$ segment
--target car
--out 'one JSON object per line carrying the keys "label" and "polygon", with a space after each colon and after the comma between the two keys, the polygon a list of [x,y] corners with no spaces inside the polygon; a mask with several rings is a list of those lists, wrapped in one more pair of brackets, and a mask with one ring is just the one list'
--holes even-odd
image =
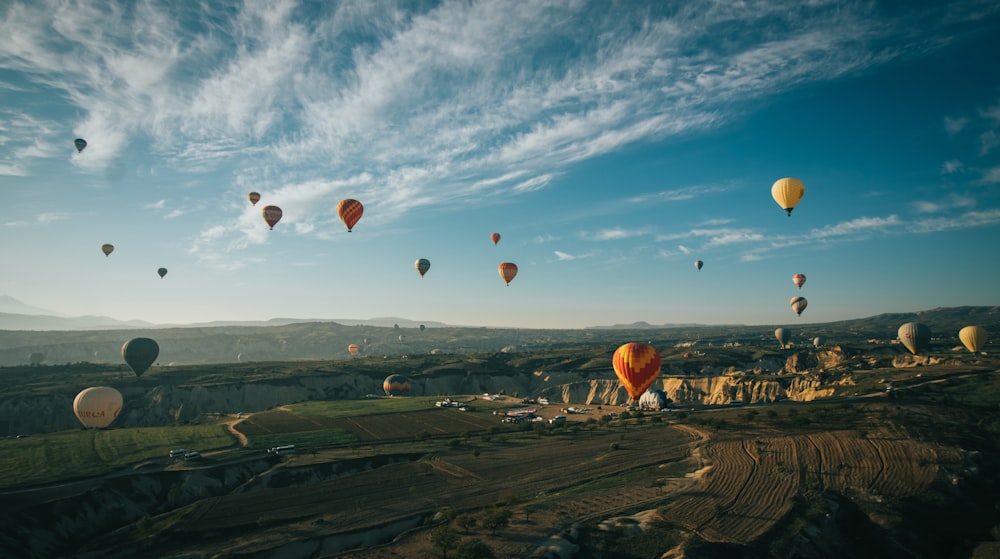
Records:
{"label": "car", "polygon": [[554,417],[549,419],[548,422],[550,424],[562,423],[567,421],[567,417],[564,415],[558,415]]}

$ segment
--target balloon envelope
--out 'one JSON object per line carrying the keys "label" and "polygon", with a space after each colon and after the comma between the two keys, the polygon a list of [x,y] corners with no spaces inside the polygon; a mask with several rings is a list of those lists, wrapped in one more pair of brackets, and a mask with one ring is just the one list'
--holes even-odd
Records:
{"label": "balloon envelope", "polygon": [[797,287],[801,288],[804,284],[806,280],[806,275],[799,273],[793,275],[793,282]]}
{"label": "balloon envelope", "polygon": [[703,265],[703,261],[699,260],[696,260],[694,264],[697,270],[698,270],[702,269]]}
{"label": "balloon envelope", "polygon": [[86,388],[76,395],[73,404],[73,411],[77,418],[87,428],[103,428],[108,426],[119,414],[123,404],[122,394],[114,388],[103,386]]}
{"label": "balloon envelope", "polygon": [[353,343],[348,345],[348,350],[351,355],[355,355],[359,352],[359,348],[358,344]]}
{"label": "balloon envelope", "polygon": [[515,263],[506,262],[502,263],[498,266],[498,272],[507,285],[512,281],[517,274],[518,268]]}
{"label": "balloon envelope", "polygon": [[790,217],[792,211],[801,200],[804,195],[804,184],[799,179],[793,178],[781,178],[772,185],[772,196],[777,204],[785,210]]}
{"label": "balloon envelope", "polygon": [[262,210],[262,216],[271,230],[279,222],[283,214],[283,213],[280,207],[273,205],[267,205]]}
{"label": "balloon envelope", "polygon": [[259,193],[255,192],[249,192],[248,197],[249,201],[254,205],[260,200],[261,196]]}
{"label": "balloon envelope", "polygon": [[776,338],[781,345],[782,349],[786,348],[789,342],[790,336],[790,332],[783,328],[777,328],[774,333]]}
{"label": "balloon envelope", "polygon": [[813,343],[814,347],[818,348],[822,346],[825,342],[825,339],[822,337],[816,337],[813,339]]}
{"label": "balloon envelope", "polygon": [[74,144],[79,153],[83,151],[86,147],[87,146],[87,142],[83,139],[82,138],[78,138],[74,140]]}
{"label": "balloon envelope", "polygon": [[613,368],[617,376],[626,389],[633,400],[637,400],[653,383],[659,374],[661,366],[661,357],[652,346],[637,342],[622,344],[615,352],[612,359]]}
{"label": "balloon envelope", "polygon": [[103,244],[101,248],[102,252],[107,256],[108,256],[113,252],[114,248],[115,247],[111,244]]}
{"label": "balloon envelope", "polygon": [[132,338],[124,343],[122,349],[122,356],[126,362],[138,377],[142,375],[155,361],[158,356],[159,348],[157,342],[149,338],[140,338]]}
{"label": "balloon envelope", "polygon": [[974,353],[980,351],[985,344],[987,339],[987,331],[983,328],[979,326],[966,326],[959,331],[959,337],[964,346],[970,351]]}
{"label": "balloon envelope", "polygon": [[414,266],[422,278],[430,267],[430,261],[424,258],[420,258],[415,261]]}
{"label": "balloon envelope", "polygon": [[157,270],[158,275],[162,278],[168,273],[167,269],[162,267]]}
{"label": "balloon envelope", "polygon": [[399,374],[391,374],[383,381],[383,390],[387,396],[397,396],[407,394],[410,390],[411,386],[408,378]]}
{"label": "balloon envelope", "polygon": [[363,215],[363,206],[361,202],[353,199],[345,199],[338,203],[337,213],[347,228],[350,233],[354,227]]}
{"label": "balloon envelope", "polygon": [[44,360],[44,354],[37,352],[31,352],[28,357],[29,361],[29,364],[33,365],[37,365],[41,364]]}
{"label": "balloon envelope", "polygon": [[912,354],[917,355],[929,343],[931,336],[930,329],[922,323],[910,322],[900,326],[897,333],[898,337],[901,342]]}
{"label": "balloon envelope", "polygon": [[801,315],[807,306],[807,300],[803,297],[793,297],[790,301],[790,305],[797,315]]}
{"label": "balloon envelope", "polygon": [[490,237],[495,246],[499,241],[501,237],[499,233],[493,232]]}

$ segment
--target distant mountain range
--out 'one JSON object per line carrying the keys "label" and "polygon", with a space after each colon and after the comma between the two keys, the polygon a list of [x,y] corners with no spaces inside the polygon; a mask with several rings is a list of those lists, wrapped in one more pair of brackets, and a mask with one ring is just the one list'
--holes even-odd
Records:
{"label": "distant mountain range", "polygon": [[69,316],[45,309],[28,305],[10,296],[0,294],[0,330],[61,331],[174,328],[200,327],[247,326],[280,326],[299,323],[334,322],[344,325],[359,325],[388,327],[397,326],[409,328],[417,327],[422,324],[426,327],[448,327],[445,323],[430,321],[421,322],[395,317],[379,317],[367,319],[318,319],[274,318],[262,321],[214,321],[202,323],[174,324],[157,324],[140,320],[131,320],[125,321],[105,316]]}
{"label": "distant mountain range", "polygon": [[[380,317],[365,319],[326,318],[320,319],[275,318],[261,321],[218,321],[182,324],[156,324],[139,320],[124,321],[104,316],[68,316],[49,310],[27,305],[10,296],[0,295],[0,330],[16,331],[70,331],[225,327],[253,327],[282,326],[307,323],[335,323],[347,326],[361,326],[415,328],[421,325],[430,328],[482,327],[482,325],[454,325],[433,321],[418,321],[397,317]],[[880,331],[908,321],[923,321],[933,328],[937,324],[948,324],[965,321],[969,324],[978,323],[984,326],[995,324],[1000,316],[1000,307],[992,306],[939,308],[903,313],[885,313],[877,315],[822,324],[828,327],[843,328],[859,332],[868,331]],[[644,321],[606,326],[589,326],[578,330],[635,330],[744,328],[749,326],[738,324],[709,326],[695,323],[654,325]],[[801,326],[818,326],[812,322]]]}

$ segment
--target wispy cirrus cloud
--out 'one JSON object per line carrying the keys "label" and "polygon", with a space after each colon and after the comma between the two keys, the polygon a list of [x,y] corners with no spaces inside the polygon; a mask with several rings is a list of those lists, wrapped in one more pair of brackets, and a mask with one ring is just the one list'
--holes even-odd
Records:
{"label": "wispy cirrus cloud", "polygon": [[[11,83],[11,92],[27,94],[38,88],[67,98],[78,115],[70,126],[92,143],[72,164],[89,173],[107,169],[138,141],[146,142],[164,163],[189,174],[235,169],[224,189],[267,183],[272,196],[281,193],[296,234],[317,236],[336,216],[324,197],[341,189],[314,186],[345,181],[378,192],[380,218],[390,222],[428,205],[494,203],[489,194],[528,194],[544,189],[572,165],[639,143],[720,127],[760,98],[859,71],[917,50],[938,48],[934,32],[942,25],[996,13],[987,3],[960,14],[930,3],[888,19],[871,5],[819,2],[719,3],[708,5],[557,3],[542,1],[448,2],[393,7],[351,2],[301,4],[288,1],[257,3],[65,3],[53,1],[11,3],[0,21],[0,66],[16,71],[31,83]],[[205,227],[191,248],[199,254],[238,250],[267,240],[253,227],[249,210],[232,208],[221,227]],[[32,142],[10,139],[24,160],[0,160],[0,173],[19,176],[36,172],[36,162],[66,149],[65,132],[51,132]],[[640,203],[683,201],[724,193],[730,186],[708,185],[675,189],[633,199]],[[704,238],[717,245],[757,242],[754,232],[725,232]],[[602,231],[591,238],[607,240],[634,234],[623,229]],[[957,134],[969,126],[957,116],[944,125]],[[574,59],[566,57],[564,45],[573,45]],[[987,137],[980,138],[984,149],[995,149]]]}

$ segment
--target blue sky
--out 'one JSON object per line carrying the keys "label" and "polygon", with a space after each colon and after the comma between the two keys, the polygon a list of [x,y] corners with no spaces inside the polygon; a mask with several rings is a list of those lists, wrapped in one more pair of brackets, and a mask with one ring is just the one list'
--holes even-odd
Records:
{"label": "blue sky", "polygon": [[[947,306],[1000,305],[1000,5],[987,1],[889,3],[828,1],[680,2],[533,1],[359,2],[3,2],[0,11],[0,188],[6,210],[0,221],[0,294],[61,313],[176,323],[285,317],[335,319],[391,316],[461,325],[572,328],[628,322],[793,325]],[[789,218],[770,197],[771,183],[787,175],[803,180],[807,194]],[[350,234],[337,217],[336,204],[346,197],[362,201],[365,214]],[[272,232],[260,216],[264,204],[279,205],[285,214]],[[496,269],[505,260],[519,265],[518,277],[506,287]],[[792,312],[788,299],[801,294],[810,302],[801,317]],[[413,267],[418,257],[432,262],[422,279]],[[809,278],[800,291],[791,281],[796,272]],[[72,145],[77,136],[90,143],[81,154]],[[246,199],[250,190],[263,195],[255,208]],[[107,259],[99,249],[104,242],[117,247]]]}

